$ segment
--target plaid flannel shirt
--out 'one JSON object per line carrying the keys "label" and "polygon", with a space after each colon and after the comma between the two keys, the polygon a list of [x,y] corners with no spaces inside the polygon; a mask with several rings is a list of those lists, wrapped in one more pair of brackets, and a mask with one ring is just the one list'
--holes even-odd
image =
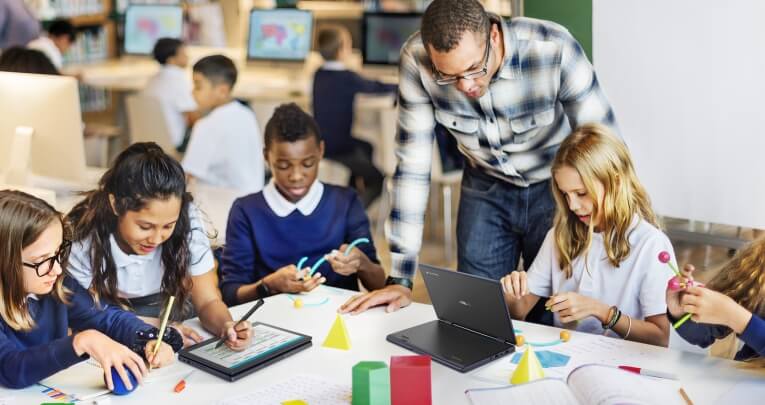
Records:
{"label": "plaid flannel shirt", "polygon": [[429,192],[434,129],[440,123],[458,140],[459,149],[470,164],[503,181],[522,187],[549,179],[551,163],[561,142],[575,127],[588,122],[600,122],[616,130],[614,113],[598,83],[595,73],[582,48],[565,28],[555,23],[527,18],[515,18],[506,22],[495,15],[491,15],[492,22],[501,24],[505,52],[503,64],[490,82],[488,92],[477,101],[466,97],[452,85],[441,86],[436,84],[431,63],[418,33],[412,36],[402,48],[400,61],[399,106],[396,153],[398,162],[391,189],[392,208],[386,231],[392,255],[391,277],[413,278],[421,245],[424,217]]}

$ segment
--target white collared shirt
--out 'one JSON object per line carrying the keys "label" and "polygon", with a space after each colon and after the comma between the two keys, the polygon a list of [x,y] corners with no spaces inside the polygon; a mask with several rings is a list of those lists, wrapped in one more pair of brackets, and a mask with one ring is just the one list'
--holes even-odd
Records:
{"label": "white collared shirt", "polygon": [[321,69],[325,70],[336,71],[343,71],[348,70],[348,69],[344,63],[340,61],[327,61],[322,64]]}
{"label": "white collared shirt", "polygon": [[32,41],[27,44],[27,48],[40,51],[46,55],[55,67],[59,70],[63,67],[63,56],[61,52],[52,40],[47,35],[43,35]]}
{"label": "white collared shirt", "polygon": [[192,85],[187,71],[175,65],[168,64],[162,66],[158,73],[151,78],[144,89],[144,94],[152,96],[158,99],[161,103],[171,139],[175,146],[180,146],[184,139],[187,127],[186,120],[183,113],[187,112],[191,112],[197,109],[197,105],[192,95]]}
{"label": "white collared shirt", "polygon": [[[109,239],[109,247],[114,260],[117,271],[117,287],[119,296],[125,298],[132,298],[148,296],[160,292],[164,268],[162,261],[162,245],[147,255],[127,254],[119,247],[113,233]],[[201,219],[199,210],[192,206],[189,210],[190,214],[191,237],[189,247],[191,258],[189,268],[189,275],[194,276],[205,274],[214,268],[214,262],[208,237]],[[92,239],[90,237],[73,244],[69,259],[68,272],[74,278],[86,289],[90,288],[93,276],[90,255]]]}
{"label": "white collared shirt", "polygon": [[285,217],[289,215],[296,209],[305,216],[310,215],[316,208],[319,204],[323,196],[324,186],[319,180],[315,180],[304,197],[295,203],[289,201],[277,190],[273,178],[265,187],[263,191],[263,195],[266,202],[273,212],[280,217]]}

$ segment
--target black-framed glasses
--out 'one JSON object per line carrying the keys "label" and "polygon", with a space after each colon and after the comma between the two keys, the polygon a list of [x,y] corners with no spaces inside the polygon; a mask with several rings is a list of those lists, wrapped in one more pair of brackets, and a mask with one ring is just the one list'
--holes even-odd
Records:
{"label": "black-framed glasses", "polygon": [[474,80],[485,76],[488,72],[488,65],[491,47],[491,28],[489,31],[486,41],[486,46],[483,58],[482,68],[459,75],[450,76],[446,76],[439,72],[431,62],[431,64],[435,78],[435,82],[439,85],[447,85],[455,83],[458,81],[463,79],[468,80]]}
{"label": "black-framed glasses", "polygon": [[56,254],[37,263],[32,263],[22,262],[23,266],[25,266],[34,269],[38,277],[43,277],[49,274],[53,269],[55,261],[61,264],[67,258],[72,243],[68,241],[64,241],[59,248]]}

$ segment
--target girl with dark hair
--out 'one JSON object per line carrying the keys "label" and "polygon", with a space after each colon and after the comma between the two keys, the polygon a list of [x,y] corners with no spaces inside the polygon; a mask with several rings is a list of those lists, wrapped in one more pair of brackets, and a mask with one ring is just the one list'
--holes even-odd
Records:
{"label": "girl with dark hair", "polygon": [[68,256],[67,228],[60,213],[44,201],[22,192],[2,190],[0,197],[0,386],[19,388],[29,386],[85,359],[87,354],[102,366],[109,389],[113,389],[112,368],[116,370],[127,387],[132,388],[126,371],[131,370],[139,383],[146,372],[145,359],[156,368],[173,362],[173,351],[182,348],[182,338],[172,327],[166,330],[157,357],[151,354],[156,343],[157,329],[141,321],[134,315],[115,306],[96,307],[90,295],[79,284],[64,273]]}
{"label": "girl with dark hair", "polygon": [[[233,321],[219,291],[210,244],[197,208],[192,203],[192,195],[186,191],[185,175],[181,165],[154,143],[135,143],[122,152],[101,179],[97,189],[87,193],[86,198],[75,206],[68,217],[74,226],[74,241],[69,271],[84,287],[90,289],[96,300],[119,304],[134,311],[149,322],[157,323],[159,315],[168,297],[176,296],[176,306],[171,313],[171,320],[180,321],[197,314],[205,329],[216,335],[226,337],[226,343],[231,349],[240,350],[248,346],[252,336],[250,324],[244,322],[235,330]],[[200,342],[203,338],[191,329],[177,322],[186,343]]]}

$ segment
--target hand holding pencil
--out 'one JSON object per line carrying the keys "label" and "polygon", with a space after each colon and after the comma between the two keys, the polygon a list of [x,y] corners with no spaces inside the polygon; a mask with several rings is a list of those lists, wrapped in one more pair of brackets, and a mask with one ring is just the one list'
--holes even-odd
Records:
{"label": "hand holding pencil", "polygon": [[225,343],[231,350],[238,351],[244,350],[246,348],[251,344],[252,336],[252,325],[247,321],[254,312],[264,304],[263,298],[255,303],[245,315],[236,322],[232,321],[227,321],[224,325],[220,340],[215,347],[216,349]]}

